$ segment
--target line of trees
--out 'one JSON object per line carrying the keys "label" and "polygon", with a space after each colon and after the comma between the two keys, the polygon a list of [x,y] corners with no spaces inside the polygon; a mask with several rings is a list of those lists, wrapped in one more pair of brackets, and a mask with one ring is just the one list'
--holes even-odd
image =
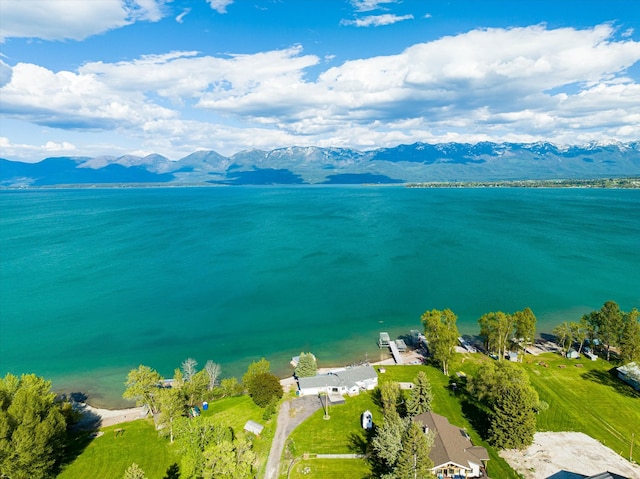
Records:
{"label": "line of trees", "polygon": [[557,325],[552,331],[564,354],[577,344],[577,353],[581,353],[587,338],[594,344],[599,344],[606,353],[607,362],[611,359],[611,348],[617,348],[619,357],[622,362],[640,361],[640,312],[635,308],[628,312],[623,312],[615,301],[606,301],[599,310],[593,311],[582,316],[579,321],[564,322]]}
{"label": "line of trees", "polygon": [[425,434],[420,425],[412,420],[414,416],[431,410],[433,395],[430,383],[425,373],[421,370],[414,380],[414,385],[406,399],[397,382],[383,382],[378,388],[378,392],[383,414],[382,424],[375,425],[370,444],[370,452],[369,456],[375,476],[384,479],[395,479],[434,478],[430,470],[434,465],[429,457],[429,453],[433,445],[434,437],[433,432]]}
{"label": "line of trees", "polygon": [[624,362],[640,360],[640,312],[635,308],[628,312],[623,312],[615,301],[606,301],[600,309],[589,313],[583,316],[582,320],[587,326],[587,331],[590,339],[598,339],[605,349],[609,361],[612,347],[618,347],[620,359]]}
{"label": "line of trees", "polygon": [[502,360],[508,351],[515,348],[522,352],[526,349],[526,347],[534,342],[535,336],[537,319],[532,310],[528,307],[520,311],[511,314],[500,311],[487,313],[480,317],[478,321],[480,328],[480,336],[484,339],[485,348],[491,353],[496,353],[498,356],[498,360]]}

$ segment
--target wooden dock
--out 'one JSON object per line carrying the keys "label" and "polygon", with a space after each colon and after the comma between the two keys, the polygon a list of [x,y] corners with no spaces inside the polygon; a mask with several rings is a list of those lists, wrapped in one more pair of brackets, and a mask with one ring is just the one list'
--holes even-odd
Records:
{"label": "wooden dock", "polygon": [[400,365],[403,364],[403,360],[401,356],[395,341],[390,341],[389,343],[389,347],[395,363]]}

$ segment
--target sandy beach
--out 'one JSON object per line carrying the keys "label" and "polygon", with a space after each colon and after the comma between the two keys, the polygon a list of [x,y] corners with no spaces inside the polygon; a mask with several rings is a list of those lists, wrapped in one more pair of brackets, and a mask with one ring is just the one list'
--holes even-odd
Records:
{"label": "sandy beach", "polygon": [[137,407],[113,410],[100,408],[96,408],[86,403],[76,403],[75,408],[83,413],[84,418],[79,423],[88,425],[99,421],[101,427],[106,427],[117,424],[138,420],[147,416],[145,407]]}

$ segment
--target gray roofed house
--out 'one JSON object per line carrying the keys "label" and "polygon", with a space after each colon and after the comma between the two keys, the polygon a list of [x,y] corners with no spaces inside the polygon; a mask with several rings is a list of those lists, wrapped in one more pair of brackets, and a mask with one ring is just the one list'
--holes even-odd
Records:
{"label": "gray roofed house", "polygon": [[377,374],[374,368],[369,365],[338,369],[325,374],[321,374],[311,377],[298,378],[298,387],[300,396],[309,395],[316,395],[322,392],[330,394],[344,394],[355,395],[359,394],[360,390],[372,390],[377,386],[378,382]]}
{"label": "gray roofed house", "polygon": [[640,364],[635,362],[631,362],[623,366],[617,368],[618,376],[621,379],[626,382],[640,392]]}
{"label": "gray roofed house", "polygon": [[460,477],[471,478],[482,477],[485,463],[489,458],[487,450],[483,447],[473,445],[469,437],[464,430],[450,424],[446,417],[430,412],[426,412],[414,417],[413,421],[422,425],[426,432],[435,431],[434,443],[429,455],[434,464],[432,471],[438,478],[445,478]]}
{"label": "gray roofed house", "polygon": [[607,472],[602,473],[591,476],[585,477],[585,479],[629,479],[624,476],[618,475],[618,474],[607,471]]}

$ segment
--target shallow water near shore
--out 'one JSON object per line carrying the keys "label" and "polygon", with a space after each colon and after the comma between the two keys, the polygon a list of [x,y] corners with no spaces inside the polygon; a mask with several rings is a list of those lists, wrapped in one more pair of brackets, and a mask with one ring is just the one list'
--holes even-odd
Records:
{"label": "shallow water near shore", "polygon": [[0,191],[0,249],[2,257],[0,280],[0,372],[34,372],[54,380],[54,388],[87,392],[95,405],[116,407],[125,404],[120,398],[128,370],[145,363],[167,376],[187,357],[194,357],[202,367],[208,358],[223,365],[223,376],[241,375],[250,361],[266,356],[277,374],[289,373],[288,360],[302,351],[314,351],[322,366],[381,359],[376,343],[380,330],[395,336],[420,328],[420,314],[430,308],[451,308],[458,316],[461,333],[478,333],[477,318],[487,311],[514,311],[530,306],[538,317],[538,331],[550,331],[559,321],[574,320],[612,299],[626,310],[640,305],[640,190],[540,189],[411,189],[396,187],[222,187],[218,188],[151,188]]}

